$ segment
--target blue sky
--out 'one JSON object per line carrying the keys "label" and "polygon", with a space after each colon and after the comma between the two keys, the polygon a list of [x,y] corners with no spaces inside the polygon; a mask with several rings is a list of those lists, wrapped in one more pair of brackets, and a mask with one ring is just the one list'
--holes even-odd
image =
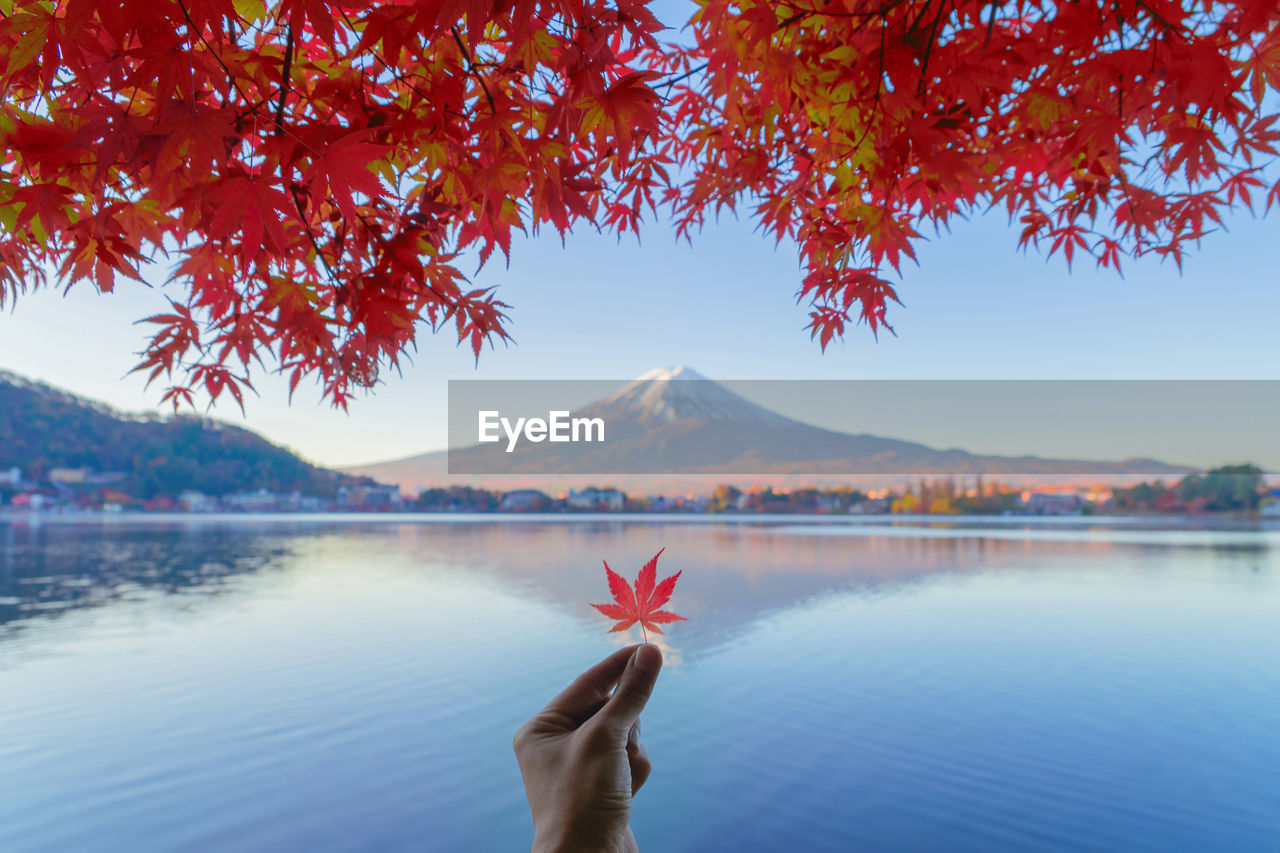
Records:
{"label": "blue sky", "polygon": [[[219,405],[212,414],[252,428],[320,463],[336,465],[387,459],[445,446],[445,387],[448,378],[631,378],[659,365],[687,364],[714,379],[919,378],[1279,378],[1280,252],[1274,222],[1241,215],[1189,257],[1181,277],[1174,267],[1153,262],[1128,265],[1125,278],[1079,266],[1070,275],[1061,261],[1016,253],[1016,233],[997,215],[964,224],[921,247],[919,267],[905,267],[900,289],[905,303],[891,314],[899,335],[875,339],[860,327],[822,354],[804,331],[807,313],[793,298],[801,275],[793,251],[755,235],[749,222],[728,220],[707,228],[692,248],[677,242],[662,222],[649,229],[642,244],[588,234],[573,235],[565,248],[553,233],[515,244],[509,268],[493,263],[476,278],[477,284],[498,284],[511,309],[513,345],[482,353],[478,366],[448,338],[423,336],[414,364],[344,412],[332,410],[304,387],[289,406],[283,379],[261,375],[243,418],[234,404]],[[155,407],[161,392],[128,373],[145,341],[145,329],[133,322],[165,307],[164,290],[125,281],[114,294],[99,295],[88,285],[78,285],[65,297],[51,290],[27,295],[0,318],[0,367],[132,410]]]}

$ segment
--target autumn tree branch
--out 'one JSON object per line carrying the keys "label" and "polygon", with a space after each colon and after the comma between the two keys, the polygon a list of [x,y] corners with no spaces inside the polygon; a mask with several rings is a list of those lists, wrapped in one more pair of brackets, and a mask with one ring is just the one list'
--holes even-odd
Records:
{"label": "autumn tree branch", "polygon": [[451,28],[452,35],[455,41],[462,53],[467,65],[469,74],[475,78],[483,90],[485,94],[492,112],[496,114],[496,108],[494,99],[482,75],[477,72],[473,58],[461,38],[460,34],[456,25]]}
{"label": "autumn tree branch", "polygon": [[229,84],[236,90],[245,101],[249,103],[249,97],[240,87],[233,73],[199,29],[195,27],[184,0],[177,0],[179,8],[182,12],[189,31],[195,34],[210,54],[227,75]]}
{"label": "autumn tree branch", "polygon": [[292,64],[294,49],[294,32],[292,23],[288,24],[283,67],[279,97],[275,117],[277,136],[282,136],[285,132],[283,120],[287,97],[289,93]]}

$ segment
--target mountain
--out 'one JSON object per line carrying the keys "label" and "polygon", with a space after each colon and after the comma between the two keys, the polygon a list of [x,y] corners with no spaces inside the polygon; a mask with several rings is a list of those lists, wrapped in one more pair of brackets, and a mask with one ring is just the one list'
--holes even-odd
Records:
{"label": "mountain", "polygon": [[637,378],[612,395],[581,410],[579,416],[604,417],[610,425],[636,425],[648,430],[682,423],[706,423],[739,424],[755,427],[786,427],[800,424],[751,402],[685,366],[672,368],[657,368]]}
{"label": "mountain", "polygon": [[53,468],[89,469],[93,472],[114,474],[110,487],[141,498],[172,497],[189,488],[214,496],[263,488],[278,492],[299,491],[306,495],[332,497],[340,485],[359,482],[354,476],[315,466],[248,430],[208,418],[182,415],[130,414],[0,370],[0,471],[17,466],[27,479],[45,479]]}
{"label": "mountain", "polygon": [[460,481],[488,472],[490,485],[499,474],[508,485],[532,485],[540,477],[606,478],[616,486],[641,477],[648,486],[654,477],[676,475],[725,478],[744,475],[760,480],[766,477],[879,476],[937,474],[999,474],[1009,476],[1056,476],[1179,475],[1192,469],[1147,459],[1101,461],[982,455],[959,449],[937,449],[924,444],[868,434],[848,434],[805,424],[758,405],[686,367],[652,370],[602,399],[574,412],[573,417],[602,418],[607,425],[607,443],[521,444],[510,454],[498,443],[454,450],[451,460],[444,451],[346,470],[412,488]]}

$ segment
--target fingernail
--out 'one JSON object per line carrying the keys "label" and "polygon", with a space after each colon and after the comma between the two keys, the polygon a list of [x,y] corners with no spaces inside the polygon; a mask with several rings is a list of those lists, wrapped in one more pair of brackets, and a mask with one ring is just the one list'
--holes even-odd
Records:
{"label": "fingernail", "polygon": [[662,656],[660,650],[655,646],[651,644],[642,644],[636,653],[634,660],[634,665],[638,671],[649,672],[656,672],[662,667]]}

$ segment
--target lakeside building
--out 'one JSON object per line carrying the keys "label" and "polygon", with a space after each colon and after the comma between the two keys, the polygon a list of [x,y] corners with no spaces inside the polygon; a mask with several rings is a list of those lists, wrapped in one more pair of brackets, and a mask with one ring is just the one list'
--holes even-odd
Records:
{"label": "lakeside building", "polygon": [[503,497],[498,507],[499,511],[541,511],[550,508],[552,502],[550,497],[541,491],[530,489],[521,489],[507,492]]}
{"label": "lakeside building", "polygon": [[121,482],[130,476],[130,472],[120,471],[113,471],[99,472],[89,467],[56,467],[49,470],[46,479],[51,484],[74,485],[103,485]]}
{"label": "lakeside building", "polygon": [[581,490],[571,490],[565,500],[567,506],[574,509],[591,510],[619,511],[623,509],[626,499],[623,493],[615,489],[599,489],[592,487],[588,487]]}
{"label": "lakeside building", "polygon": [[300,497],[296,492],[291,495],[282,495],[263,488],[256,491],[235,493],[223,496],[222,503],[228,509],[237,511],[256,512],[284,509],[292,497]]}
{"label": "lakeside building", "polygon": [[336,501],[339,507],[351,510],[400,510],[404,504],[399,485],[388,485],[376,484],[365,486],[343,486],[338,488]]}
{"label": "lakeside building", "polygon": [[196,490],[185,490],[179,495],[178,503],[185,512],[213,512],[219,510],[219,503],[217,499]]}
{"label": "lakeside building", "polygon": [[888,498],[880,497],[875,498],[871,498],[853,503],[849,508],[849,513],[854,514],[885,514],[889,513],[891,506]]}
{"label": "lakeside building", "polygon": [[1087,502],[1081,495],[1073,493],[1051,492],[1033,492],[1026,497],[1025,502],[1026,511],[1033,514],[1053,515],[1080,514]]}
{"label": "lakeside building", "polygon": [[[254,512],[268,511],[281,512],[318,512],[328,508],[327,502],[320,498],[303,495],[297,490],[287,493],[276,493],[266,489],[261,489],[254,492],[245,492],[224,496],[221,501],[222,508],[235,511]],[[189,511],[212,511],[204,507],[212,506],[212,510],[217,510],[219,501],[192,490],[194,508]],[[200,501],[200,497],[205,497],[206,503]]]}
{"label": "lakeside building", "polygon": [[657,513],[666,512],[706,512],[710,505],[710,500],[705,496],[670,496],[656,495],[648,498],[648,511]]}
{"label": "lakeside building", "polygon": [[90,471],[85,478],[84,482],[87,484],[96,485],[112,484],[122,482],[130,476],[130,472],[124,471],[114,471],[96,472]]}

